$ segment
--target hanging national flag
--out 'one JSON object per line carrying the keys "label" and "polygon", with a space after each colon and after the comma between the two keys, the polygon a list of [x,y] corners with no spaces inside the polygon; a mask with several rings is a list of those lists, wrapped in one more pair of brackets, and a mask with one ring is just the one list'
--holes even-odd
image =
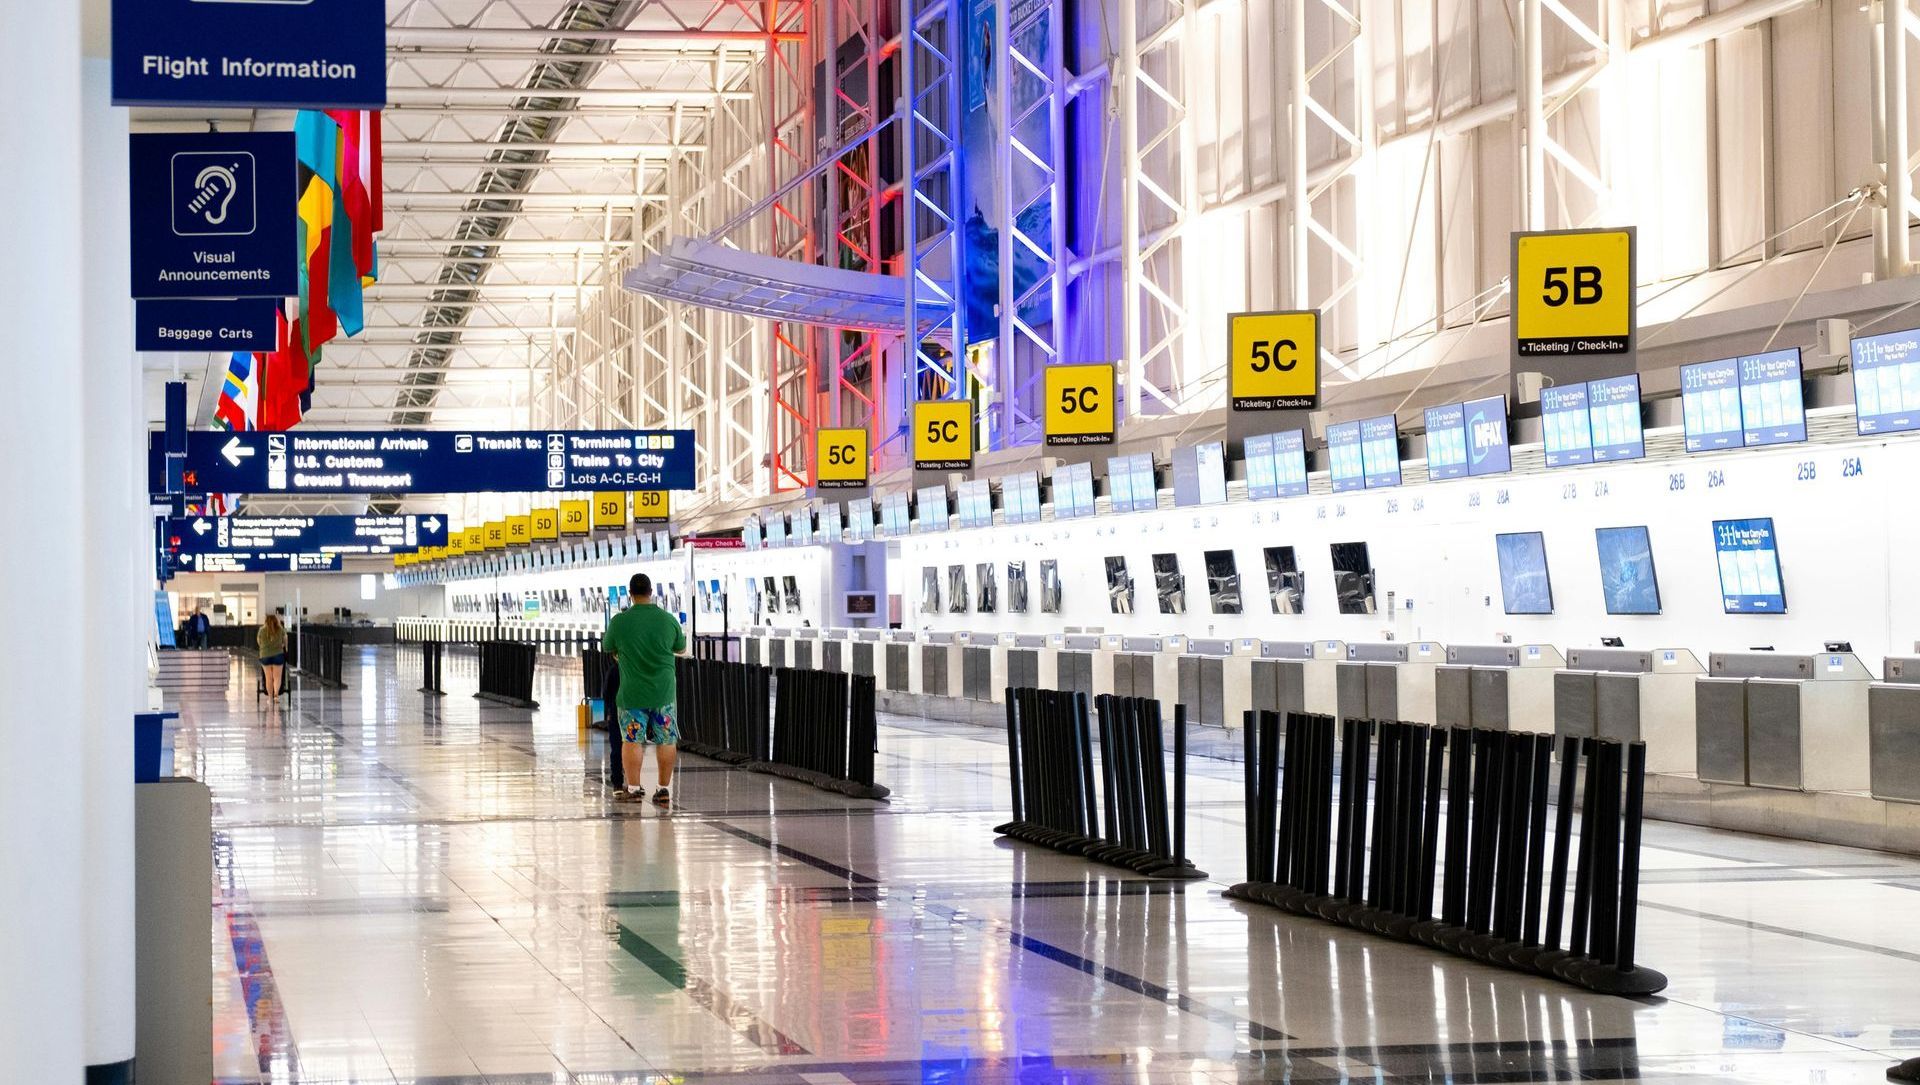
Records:
{"label": "hanging national flag", "polygon": [[264,431],[280,431],[292,428],[300,422],[309,405],[312,386],[312,367],[310,357],[306,350],[298,317],[290,321],[283,312],[279,320],[276,351],[255,356],[260,369],[258,428]]}
{"label": "hanging national flag", "polygon": [[214,417],[217,424],[230,431],[250,431],[258,428],[258,386],[256,378],[258,367],[254,352],[236,352],[231,355],[222,388],[217,401]]}
{"label": "hanging national flag", "polygon": [[329,232],[333,225],[341,128],[328,113],[304,110],[295,115],[299,242],[301,249],[298,320],[303,336],[303,345],[308,355],[337,334],[338,320],[330,301],[332,244]]}

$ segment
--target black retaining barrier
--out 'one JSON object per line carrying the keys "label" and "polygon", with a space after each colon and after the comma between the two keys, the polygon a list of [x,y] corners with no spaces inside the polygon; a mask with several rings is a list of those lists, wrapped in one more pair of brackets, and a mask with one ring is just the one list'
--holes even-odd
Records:
{"label": "black retaining barrier", "polygon": [[422,684],[419,688],[419,692],[437,695],[444,695],[443,681],[444,643],[435,638],[414,642],[414,647],[418,649],[421,663]]}
{"label": "black retaining barrier", "polygon": [[1185,705],[1176,704],[1172,724],[1172,781],[1169,795],[1167,755],[1159,700],[1101,694],[1094,701],[1099,737],[1098,788],[1093,750],[1093,720],[1085,693],[1011,687],[1006,693],[1013,819],[995,828],[995,833],[1158,878],[1198,880],[1207,876],[1185,857],[1185,788],[1186,764]]}
{"label": "black retaining barrier", "polygon": [[534,645],[519,641],[491,640],[478,643],[479,665],[478,690],[474,697],[523,708],[536,709],[540,706],[532,697],[538,652]]}
{"label": "black retaining barrier", "polygon": [[289,638],[290,661],[294,669],[306,675],[324,688],[344,689],[344,643],[339,638],[301,631]]}
{"label": "black retaining barrier", "polygon": [[[594,648],[583,648],[580,653],[582,681],[582,700],[586,701],[601,697],[606,684],[608,671],[618,668],[613,654]],[[617,710],[611,703],[605,706],[606,719],[611,722]]]}
{"label": "black retaining barrier", "polygon": [[1248,880],[1226,891],[1229,898],[1259,903],[1607,993],[1639,997],[1664,990],[1668,979],[1634,961],[1645,762],[1645,745],[1568,737],[1561,748],[1552,834],[1548,830],[1555,736],[1330,717],[1306,713],[1247,712],[1244,734]]}
{"label": "black retaining barrier", "polygon": [[1889,1080],[1899,1082],[1920,1082],[1920,1058],[1908,1060],[1893,1067],[1886,1072]]}
{"label": "black retaining barrier", "polygon": [[873,678],[794,668],[774,668],[707,658],[683,657],[677,661],[678,709],[682,733],[681,747],[702,756],[858,798],[884,799],[891,790],[874,782],[877,721]]}

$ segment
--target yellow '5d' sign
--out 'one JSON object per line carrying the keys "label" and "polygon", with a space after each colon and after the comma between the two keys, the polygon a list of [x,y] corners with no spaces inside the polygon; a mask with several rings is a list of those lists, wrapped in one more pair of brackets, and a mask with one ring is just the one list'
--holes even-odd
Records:
{"label": "yellow '5d' sign", "polygon": [[849,489],[865,487],[868,483],[868,431],[864,428],[822,428],[816,431],[816,487],[822,489]]}
{"label": "yellow '5d' sign", "polygon": [[533,541],[552,541],[558,538],[558,513],[556,509],[535,508],[530,512],[530,533]]}
{"label": "yellow '5d' sign", "polygon": [[1514,352],[1516,356],[1580,356],[1625,354],[1632,350],[1635,327],[1634,280],[1634,232],[1632,228],[1520,233],[1513,234],[1512,273]]}
{"label": "yellow '5d' sign", "polygon": [[633,518],[636,522],[647,522],[664,523],[670,519],[670,496],[668,491],[635,491],[632,496]]}
{"label": "yellow '5d' sign", "polygon": [[1044,375],[1044,406],[1045,444],[1052,446],[1112,444],[1116,429],[1116,379],[1114,366],[1109,363],[1047,366]]}
{"label": "yellow '5d' sign", "polygon": [[592,526],[595,530],[624,528],[627,524],[628,501],[626,492],[596,492],[592,499]]}
{"label": "yellow '5d' sign", "polygon": [[1304,310],[1230,314],[1228,371],[1230,406],[1237,410],[1317,409],[1320,386],[1318,333],[1319,311]]}
{"label": "yellow '5d' sign", "polygon": [[915,468],[923,470],[961,470],[971,466],[973,458],[972,404],[967,399],[916,401],[913,410],[913,449]]}
{"label": "yellow '5d' sign", "polygon": [[589,534],[591,526],[590,520],[592,504],[589,500],[563,500],[560,504],[559,515],[560,534],[574,536]]}

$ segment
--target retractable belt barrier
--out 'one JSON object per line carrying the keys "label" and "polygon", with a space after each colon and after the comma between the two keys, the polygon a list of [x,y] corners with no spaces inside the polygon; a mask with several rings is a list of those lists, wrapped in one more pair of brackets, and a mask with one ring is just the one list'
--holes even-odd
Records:
{"label": "retractable belt barrier", "polygon": [[[609,671],[613,670],[617,665],[613,654],[592,647],[585,647],[580,652],[582,683],[582,701],[589,701],[601,697]],[[606,708],[606,716],[610,720],[615,716],[615,707],[609,704]]]}
{"label": "retractable belt barrier", "polygon": [[529,709],[536,709],[540,706],[532,697],[538,654],[536,646],[525,642],[502,640],[490,640],[478,643],[479,671],[477,698]]}
{"label": "retractable belt barrier", "polygon": [[792,668],[774,668],[717,659],[683,657],[677,662],[678,706],[683,748],[695,754],[859,798],[882,799],[891,792],[874,781],[877,726],[873,678]]}
{"label": "retractable belt barrier", "polygon": [[290,661],[296,670],[307,675],[323,686],[333,688],[344,688],[343,673],[344,643],[339,638],[303,631],[289,639],[289,648],[293,657]]}
{"label": "retractable belt barrier", "polygon": [[444,689],[442,684],[444,655],[444,643],[435,639],[429,639],[415,642],[421,662],[422,684],[419,692],[444,695]]}
{"label": "retractable belt barrier", "polygon": [[1611,994],[1644,996],[1665,989],[1667,977],[1634,961],[1645,766],[1645,744],[1567,737],[1561,750],[1553,833],[1547,833],[1554,736],[1351,719],[1338,724],[1328,715],[1248,711],[1244,735],[1248,881],[1229,889],[1228,896],[1338,923]]}
{"label": "retractable belt barrier", "polygon": [[1006,696],[1013,819],[995,828],[995,833],[1158,878],[1197,879],[1207,876],[1185,858],[1185,705],[1174,706],[1171,799],[1159,701],[1103,694],[1094,699],[1098,718],[1100,788],[1096,789],[1092,721],[1084,693],[1009,687]]}

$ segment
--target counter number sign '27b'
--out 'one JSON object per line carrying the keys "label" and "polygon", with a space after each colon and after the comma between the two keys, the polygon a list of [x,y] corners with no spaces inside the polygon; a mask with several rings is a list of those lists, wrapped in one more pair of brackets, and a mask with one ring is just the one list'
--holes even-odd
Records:
{"label": "counter number sign '27b'", "polygon": [[1634,232],[1629,228],[1518,233],[1513,236],[1512,271],[1514,346],[1518,356],[1581,356],[1626,354],[1632,350],[1635,325],[1634,284]]}

